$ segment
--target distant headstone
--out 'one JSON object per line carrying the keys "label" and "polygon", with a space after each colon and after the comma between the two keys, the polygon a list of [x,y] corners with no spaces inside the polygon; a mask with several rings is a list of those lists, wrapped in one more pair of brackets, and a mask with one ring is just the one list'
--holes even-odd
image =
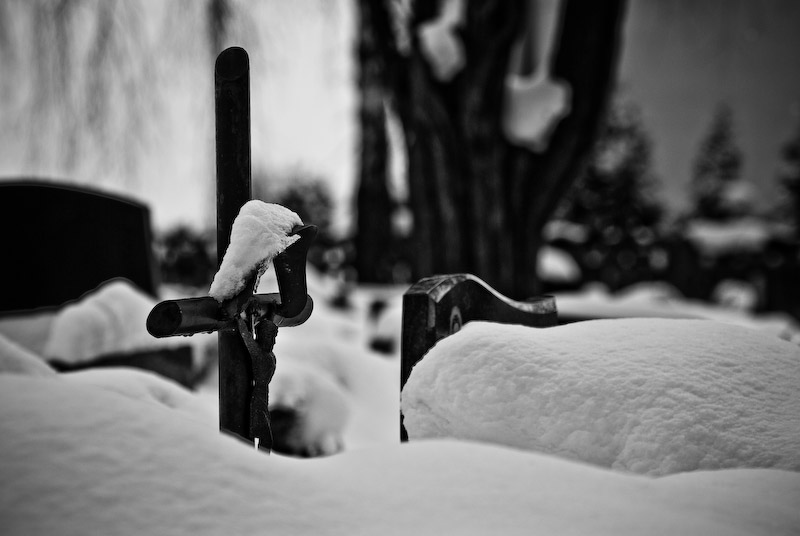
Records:
{"label": "distant headstone", "polygon": [[78,298],[107,280],[117,277],[127,278],[143,291],[155,296],[158,279],[156,263],[153,253],[149,211],[146,206],[131,200],[85,188],[30,180],[0,183],[0,232],[2,236],[2,259],[0,274],[4,287],[0,301],[0,313],[59,305]]}

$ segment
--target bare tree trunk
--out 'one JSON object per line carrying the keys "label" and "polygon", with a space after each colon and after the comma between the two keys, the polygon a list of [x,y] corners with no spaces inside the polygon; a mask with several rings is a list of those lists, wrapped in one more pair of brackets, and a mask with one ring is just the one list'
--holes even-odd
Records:
{"label": "bare tree trunk", "polygon": [[538,154],[510,145],[502,133],[501,122],[505,79],[511,48],[519,32],[525,6],[523,1],[496,0],[470,3],[462,36],[468,60],[464,69],[451,83],[441,84],[431,76],[418,48],[414,47],[408,70],[407,112],[402,114],[408,131],[410,168],[409,184],[415,223],[416,275],[459,272],[473,272],[504,293],[520,299],[537,293],[536,264],[542,229],[564,193],[579,174],[590,151],[613,83],[625,1],[568,0],[563,15],[562,28],[553,73],[570,84],[572,91],[572,111],[558,126],[545,153]]}
{"label": "bare tree trunk", "polygon": [[564,13],[560,43],[554,67],[554,75],[568,82],[572,88],[572,110],[555,132],[548,151],[540,156],[514,150],[509,158],[515,170],[509,190],[518,199],[524,200],[524,206],[518,206],[514,212],[523,234],[519,243],[523,251],[516,255],[515,279],[513,286],[515,295],[524,296],[538,290],[529,274],[535,274],[536,255],[541,239],[541,232],[560,199],[585,167],[607,106],[614,85],[625,10],[625,0],[609,0],[602,2],[587,0],[568,0]]}
{"label": "bare tree trunk", "polygon": [[361,282],[385,282],[391,280],[391,246],[392,242],[391,223],[392,203],[387,186],[389,157],[386,125],[385,100],[388,95],[386,88],[386,63],[384,47],[391,38],[388,13],[373,1],[359,0],[358,7],[361,20],[357,49],[359,72],[358,82],[360,98],[359,121],[361,137],[359,163],[359,181],[356,200],[357,218],[357,231],[355,237],[356,256],[355,264]]}

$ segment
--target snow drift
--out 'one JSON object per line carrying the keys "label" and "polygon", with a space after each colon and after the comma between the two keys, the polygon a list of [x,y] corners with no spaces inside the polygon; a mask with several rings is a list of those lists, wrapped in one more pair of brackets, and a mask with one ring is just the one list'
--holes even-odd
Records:
{"label": "snow drift", "polygon": [[202,336],[190,339],[156,339],[146,331],[146,318],[158,301],[146,294],[126,279],[119,278],[107,281],[78,299],[62,307],[54,314],[42,353],[46,359],[72,363],[78,363],[108,354],[150,350],[196,343],[207,338]]}
{"label": "snow drift", "polygon": [[628,534],[765,535],[795,533],[800,525],[800,474],[775,470],[735,470],[693,473],[656,479],[619,473],[538,454],[464,442],[439,441],[361,450],[308,461],[265,455],[233,439],[220,435],[182,409],[188,398],[176,407],[149,396],[139,398],[103,387],[73,381],[78,373],[48,378],[0,373],[0,420],[3,429],[0,444],[0,517],[5,535],[61,534],[66,535],[107,534],[129,535],[308,534],[588,534],[624,536]]}
{"label": "snow drift", "polygon": [[451,437],[494,442],[556,455],[611,468],[653,475],[731,467],[775,467],[800,471],[800,348],[788,342],[744,328],[710,321],[665,319],[628,319],[590,321],[543,329],[472,322],[460,332],[438,343],[413,370],[401,399],[409,438]]}

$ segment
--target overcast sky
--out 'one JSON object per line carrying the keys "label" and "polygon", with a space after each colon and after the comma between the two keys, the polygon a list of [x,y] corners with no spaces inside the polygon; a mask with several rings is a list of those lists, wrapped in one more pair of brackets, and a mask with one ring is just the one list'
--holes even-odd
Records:
{"label": "overcast sky", "polygon": [[[58,29],[41,23],[36,14],[48,10],[35,3],[0,0],[6,17],[0,58],[5,76],[0,78],[0,177],[47,177],[87,184],[136,197],[151,205],[155,226],[162,229],[182,222],[201,227],[214,226],[213,96],[213,61],[204,41],[206,22],[202,5],[148,1],[113,4],[119,22],[113,29],[114,47],[100,70],[89,39],[96,12],[76,8],[69,22],[76,34],[65,55],[59,54]],[[780,150],[800,121],[800,3],[795,0],[629,0],[619,74],[621,95],[641,107],[645,129],[653,136],[655,173],[661,180],[663,198],[675,208],[684,203],[693,158],[719,103],[729,103],[734,113],[735,138],[744,154],[743,178],[755,184],[755,194],[765,204],[773,201]],[[267,0],[239,6],[224,45],[243,45],[250,53],[253,160],[253,176],[269,174],[272,179],[299,170],[328,180],[340,205],[339,220],[347,214],[356,179],[357,119],[353,38],[357,27],[353,0]],[[109,105],[106,126],[91,122],[97,103]],[[96,98],[95,77],[110,88],[105,100]]]}

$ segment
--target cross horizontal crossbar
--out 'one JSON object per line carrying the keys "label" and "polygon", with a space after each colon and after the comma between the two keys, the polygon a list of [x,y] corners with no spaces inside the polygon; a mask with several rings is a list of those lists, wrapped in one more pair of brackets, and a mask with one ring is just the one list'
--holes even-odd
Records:
{"label": "cross horizontal crossbar", "polygon": [[[147,323],[148,332],[155,337],[160,338],[181,335],[187,336],[199,333],[238,329],[236,319],[229,317],[223,307],[213,297],[199,297],[185,299],[164,301],[155,306],[148,316]],[[278,327],[288,327],[300,325],[307,319],[313,308],[313,302],[310,296],[306,296],[306,303],[300,315],[287,318],[280,316],[277,312],[281,305],[281,297],[279,293],[253,294],[253,312],[257,318],[268,318]]]}

